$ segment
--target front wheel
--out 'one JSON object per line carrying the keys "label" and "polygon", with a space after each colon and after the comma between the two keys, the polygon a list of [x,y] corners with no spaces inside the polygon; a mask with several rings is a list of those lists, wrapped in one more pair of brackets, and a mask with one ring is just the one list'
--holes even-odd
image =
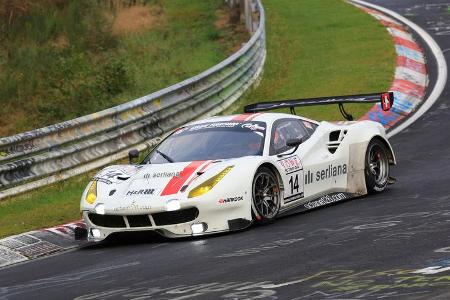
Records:
{"label": "front wheel", "polygon": [[374,138],[369,144],[366,152],[365,161],[365,176],[367,191],[372,194],[383,191],[386,187],[388,183],[389,175],[389,166],[388,151],[385,145],[380,141]]}
{"label": "front wheel", "polygon": [[276,218],[280,208],[281,199],[280,194],[280,190],[278,181],[277,177],[272,170],[266,167],[261,167],[257,172],[254,178],[252,188],[253,208],[255,212],[255,217],[258,222],[263,223],[268,222]]}

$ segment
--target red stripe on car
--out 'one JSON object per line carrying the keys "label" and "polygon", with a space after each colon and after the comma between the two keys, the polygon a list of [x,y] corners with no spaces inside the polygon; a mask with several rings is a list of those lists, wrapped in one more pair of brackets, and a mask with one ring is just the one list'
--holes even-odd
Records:
{"label": "red stripe on car", "polygon": [[183,169],[180,173],[178,177],[176,176],[172,177],[171,179],[164,189],[161,194],[161,196],[164,196],[178,193],[181,188],[183,185],[190,177],[205,161],[193,161]]}
{"label": "red stripe on car", "polygon": [[233,121],[240,121],[238,122],[250,121],[252,120],[261,114],[262,113],[245,113],[236,116],[231,119]]}
{"label": "red stripe on car", "polygon": [[235,116],[230,120],[233,121],[237,121],[241,122],[245,121],[248,117],[254,115],[251,113],[245,113],[243,114],[242,114]]}
{"label": "red stripe on car", "polygon": [[263,113],[256,113],[252,115],[245,120],[246,121],[251,121],[255,119],[257,117]]}
{"label": "red stripe on car", "polygon": [[[212,160],[208,160],[197,172],[197,173],[202,172],[204,172],[208,166],[212,163]],[[199,176],[194,176],[183,186],[185,186],[182,191],[183,191],[191,184],[193,180],[197,178]]]}

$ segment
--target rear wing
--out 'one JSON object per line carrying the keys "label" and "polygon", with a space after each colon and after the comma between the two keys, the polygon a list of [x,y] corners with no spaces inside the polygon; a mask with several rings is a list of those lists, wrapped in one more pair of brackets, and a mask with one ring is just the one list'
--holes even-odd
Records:
{"label": "rear wing", "polygon": [[258,112],[284,108],[290,108],[291,113],[295,114],[295,107],[321,105],[338,104],[340,111],[345,119],[350,121],[354,118],[344,110],[343,104],[350,103],[375,103],[380,102],[383,111],[389,111],[394,103],[394,96],[393,92],[383,92],[385,93],[364,94],[358,95],[338,96],[304,99],[298,99],[274,101],[263,102],[251,104],[244,107],[244,113],[254,113]]}

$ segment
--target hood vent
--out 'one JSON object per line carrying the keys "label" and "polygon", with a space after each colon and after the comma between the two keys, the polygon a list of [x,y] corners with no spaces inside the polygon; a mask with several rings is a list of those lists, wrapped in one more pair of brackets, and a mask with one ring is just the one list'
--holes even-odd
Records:
{"label": "hood vent", "polygon": [[347,130],[336,130],[329,133],[329,141],[327,144],[328,151],[332,154],[334,154],[338,148],[340,144],[346,135],[347,134]]}

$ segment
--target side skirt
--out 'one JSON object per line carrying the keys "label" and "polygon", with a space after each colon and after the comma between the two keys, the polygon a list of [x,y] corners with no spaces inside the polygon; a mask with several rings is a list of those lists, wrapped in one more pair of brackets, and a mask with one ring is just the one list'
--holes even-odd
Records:
{"label": "side skirt", "polygon": [[296,206],[287,208],[284,210],[280,211],[280,216],[284,216],[314,209],[332,204],[346,200],[357,198],[363,195],[358,194],[342,192],[338,192],[336,193],[330,193],[304,203],[300,203]]}

